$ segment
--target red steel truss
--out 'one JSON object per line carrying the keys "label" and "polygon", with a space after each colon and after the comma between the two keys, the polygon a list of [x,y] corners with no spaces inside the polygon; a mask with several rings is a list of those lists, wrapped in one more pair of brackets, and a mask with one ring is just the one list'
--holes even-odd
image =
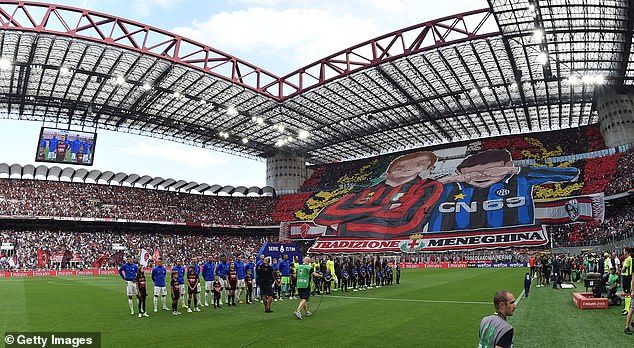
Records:
{"label": "red steel truss", "polygon": [[212,47],[154,27],[119,17],[74,7],[26,1],[0,1],[0,25],[3,30],[29,31],[78,38],[140,52],[197,69],[281,101],[314,87],[350,73],[411,54],[461,42],[499,35],[497,26],[492,29],[483,25],[492,17],[491,8],[486,8],[445,17],[419,24],[384,35],[357,45],[322,59],[283,77],[279,77],[259,67]]}

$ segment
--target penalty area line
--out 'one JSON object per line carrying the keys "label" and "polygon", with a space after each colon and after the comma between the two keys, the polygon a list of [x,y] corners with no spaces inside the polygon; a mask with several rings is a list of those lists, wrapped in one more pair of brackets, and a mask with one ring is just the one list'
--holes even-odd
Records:
{"label": "penalty area line", "polygon": [[490,305],[490,302],[468,301],[437,300],[415,299],[388,298],[369,297],[351,296],[341,296],[331,295],[327,297],[338,298],[350,299],[367,300],[379,300],[388,301],[411,302],[434,303],[461,304],[471,304],[486,305]]}

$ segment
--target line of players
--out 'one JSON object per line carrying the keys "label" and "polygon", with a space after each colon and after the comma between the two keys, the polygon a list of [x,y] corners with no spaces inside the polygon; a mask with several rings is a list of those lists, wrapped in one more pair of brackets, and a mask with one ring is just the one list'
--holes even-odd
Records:
{"label": "line of players", "polygon": [[[79,164],[90,163],[94,144],[87,138],[83,138],[78,135],[71,141],[66,134],[61,140],[57,138],[57,134],[55,134],[49,139],[41,138],[38,151],[38,160],[44,160],[60,162],[67,162],[66,157],[70,150],[70,161]],[[48,146],[48,153],[45,159],[45,151]]]}
{"label": "line of players", "polygon": [[[224,255],[218,263],[211,256],[201,267],[195,257],[189,266],[185,267],[182,260],[177,261],[177,265],[172,268],[170,284],[173,315],[180,315],[178,308],[178,300],[188,312],[200,311],[201,305],[208,306],[212,300],[214,308],[221,308],[223,296],[228,306],[236,306],[236,296],[242,304],[241,294],[245,292],[245,300],[247,304],[253,303],[253,298],[260,293],[256,285],[255,270],[265,262],[263,254],[255,264],[251,258],[228,261]],[[371,289],[373,284],[378,287],[392,284],[396,275],[396,284],[400,284],[400,268],[396,264],[395,273],[385,259],[382,263],[378,260],[344,258],[342,263],[337,257],[336,262],[331,259],[313,263],[314,272],[312,294],[330,293],[339,289],[343,292]],[[119,268],[119,274],[126,284],[126,292],[131,315],[135,314],[132,296],[137,296],[138,317],[149,317],[146,308],[147,284],[144,271],[133,262],[132,257],[128,256],[125,264]],[[296,299],[297,279],[295,270],[299,264],[296,256],[292,262],[288,260],[288,254],[278,261],[273,259],[272,267],[274,271],[273,285],[274,301],[282,301],[286,298]],[[161,296],[162,310],[169,310],[166,301],[167,294],[166,281],[167,270],[159,259],[151,274],[154,287],[153,310],[157,313],[159,298]],[[205,285],[204,300],[198,298],[201,292],[201,274]]]}

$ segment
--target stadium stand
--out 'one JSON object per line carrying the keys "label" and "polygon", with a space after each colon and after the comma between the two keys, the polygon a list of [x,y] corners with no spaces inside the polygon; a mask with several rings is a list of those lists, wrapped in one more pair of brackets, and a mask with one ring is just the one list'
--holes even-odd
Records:
{"label": "stadium stand", "polygon": [[605,195],[612,195],[625,192],[634,188],[634,167],[634,152],[630,151],[621,155],[616,166],[617,169],[615,174],[605,187]]}
{"label": "stadium stand", "polygon": [[278,197],[236,197],[196,195],[167,191],[117,186],[30,180],[0,179],[0,216],[97,218],[104,219],[121,219],[142,221],[224,225],[238,225],[261,226],[275,224],[272,213],[277,203]]}
{"label": "stadium stand", "polygon": [[605,244],[607,242],[614,239],[620,239],[631,234],[634,229],[634,206],[619,206],[609,208],[606,213],[606,218],[602,224],[594,223],[573,224],[548,226],[547,228],[552,234],[554,245],[567,247],[570,246],[585,246]]}
{"label": "stadium stand", "polygon": [[[101,267],[106,268],[120,265],[123,261],[123,255],[112,250],[113,244],[119,244],[127,248],[124,254],[139,255],[142,248],[152,253],[156,250],[161,250],[161,256],[166,264],[174,264],[179,258],[188,263],[191,258],[196,257],[200,260],[212,255],[217,256],[223,255],[251,257],[256,255],[259,247],[264,243],[271,241],[273,237],[267,236],[203,235],[167,233],[155,233],[151,231],[131,232],[123,232],[115,230],[106,230],[99,232],[88,232],[66,231],[42,229],[32,230],[0,230],[0,241],[4,243],[12,243],[15,247],[16,262],[21,269],[37,269],[37,255],[38,249],[50,255],[63,254],[68,250],[80,261],[71,266],[77,268]],[[5,257],[0,264],[0,270],[8,269],[9,265]],[[101,265],[96,264],[97,260],[107,254]]]}

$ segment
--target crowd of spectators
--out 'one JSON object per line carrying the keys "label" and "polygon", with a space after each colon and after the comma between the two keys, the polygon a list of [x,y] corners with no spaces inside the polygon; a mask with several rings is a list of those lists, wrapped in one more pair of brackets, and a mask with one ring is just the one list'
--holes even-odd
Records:
{"label": "crowd of spectators", "polygon": [[274,220],[283,222],[284,221],[291,221],[296,220],[295,213],[297,211],[303,209],[306,202],[309,197],[312,196],[312,192],[301,192],[303,193],[289,194],[283,195],[279,197],[275,210],[272,214]]}
{"label": "crowd of spectators", "polygon": [[611,240],[619,240],[630,234],[634,228],[634,206],[629,206],[623,207],[621,206],[608,209],[603,223],[595,223],[591,222],[561,225],[552,225],[547,227],[556,246],[571,246],[594,245],[599,245]]}
{"label": "crowd of spectators", "polygon": [[63,217],[117,219],[148,221],[159,221],[183,223],[203,223],[221,225],[239,225],[258,226],[273,225],[280,221],[273,220],[272,214],[277,204],[278,197],[237,197],[201,195],[149,189],[117,186],[33,180],[0,179],[0,215],[14,216]]}
{"label": "crowd of spectators", "polygon": [[605,195],[611,195],[621,193],[634,188],[634,151],[630,151],[622,154],[619,159],[616,172],[612,179],[607,185],[605,189]]}
{"label": "crowd of spectators", "polygon": [[[216,256],[225,255],[229,257],[233,256],[254,257],[264,243],[277,240],[277,235],[273,236],[206,235],[139,232],[121,232],[113,231],[91,232],[82,232],[39,229],[27,231],[7,230],[0,230],[0,242],[13,244],[15,252],[5,255],[0,263],[0,270],[4,270],[9,268],[7,255],[16,256],[17,267],[21,269],[36,269],[38,262],[38,249],[49,255],[62,255],[69,251],[71,255],[77,255],[81,261],[68,265],[77,268],[87,268],[95,266],[96,261],[106,254],[101,266],[103,268],[116,267],[122,263],[125,255],[139,256],[143,248],[152,255],[158,250],[161,257],[166,265],[174,265],[178,259],[184,260],[185,264],[194,257],[205,259],[211,255]],[[112,247],[117,244],[126,249],[118,253]],[[51,262],[47,268],[55,267]]]}

